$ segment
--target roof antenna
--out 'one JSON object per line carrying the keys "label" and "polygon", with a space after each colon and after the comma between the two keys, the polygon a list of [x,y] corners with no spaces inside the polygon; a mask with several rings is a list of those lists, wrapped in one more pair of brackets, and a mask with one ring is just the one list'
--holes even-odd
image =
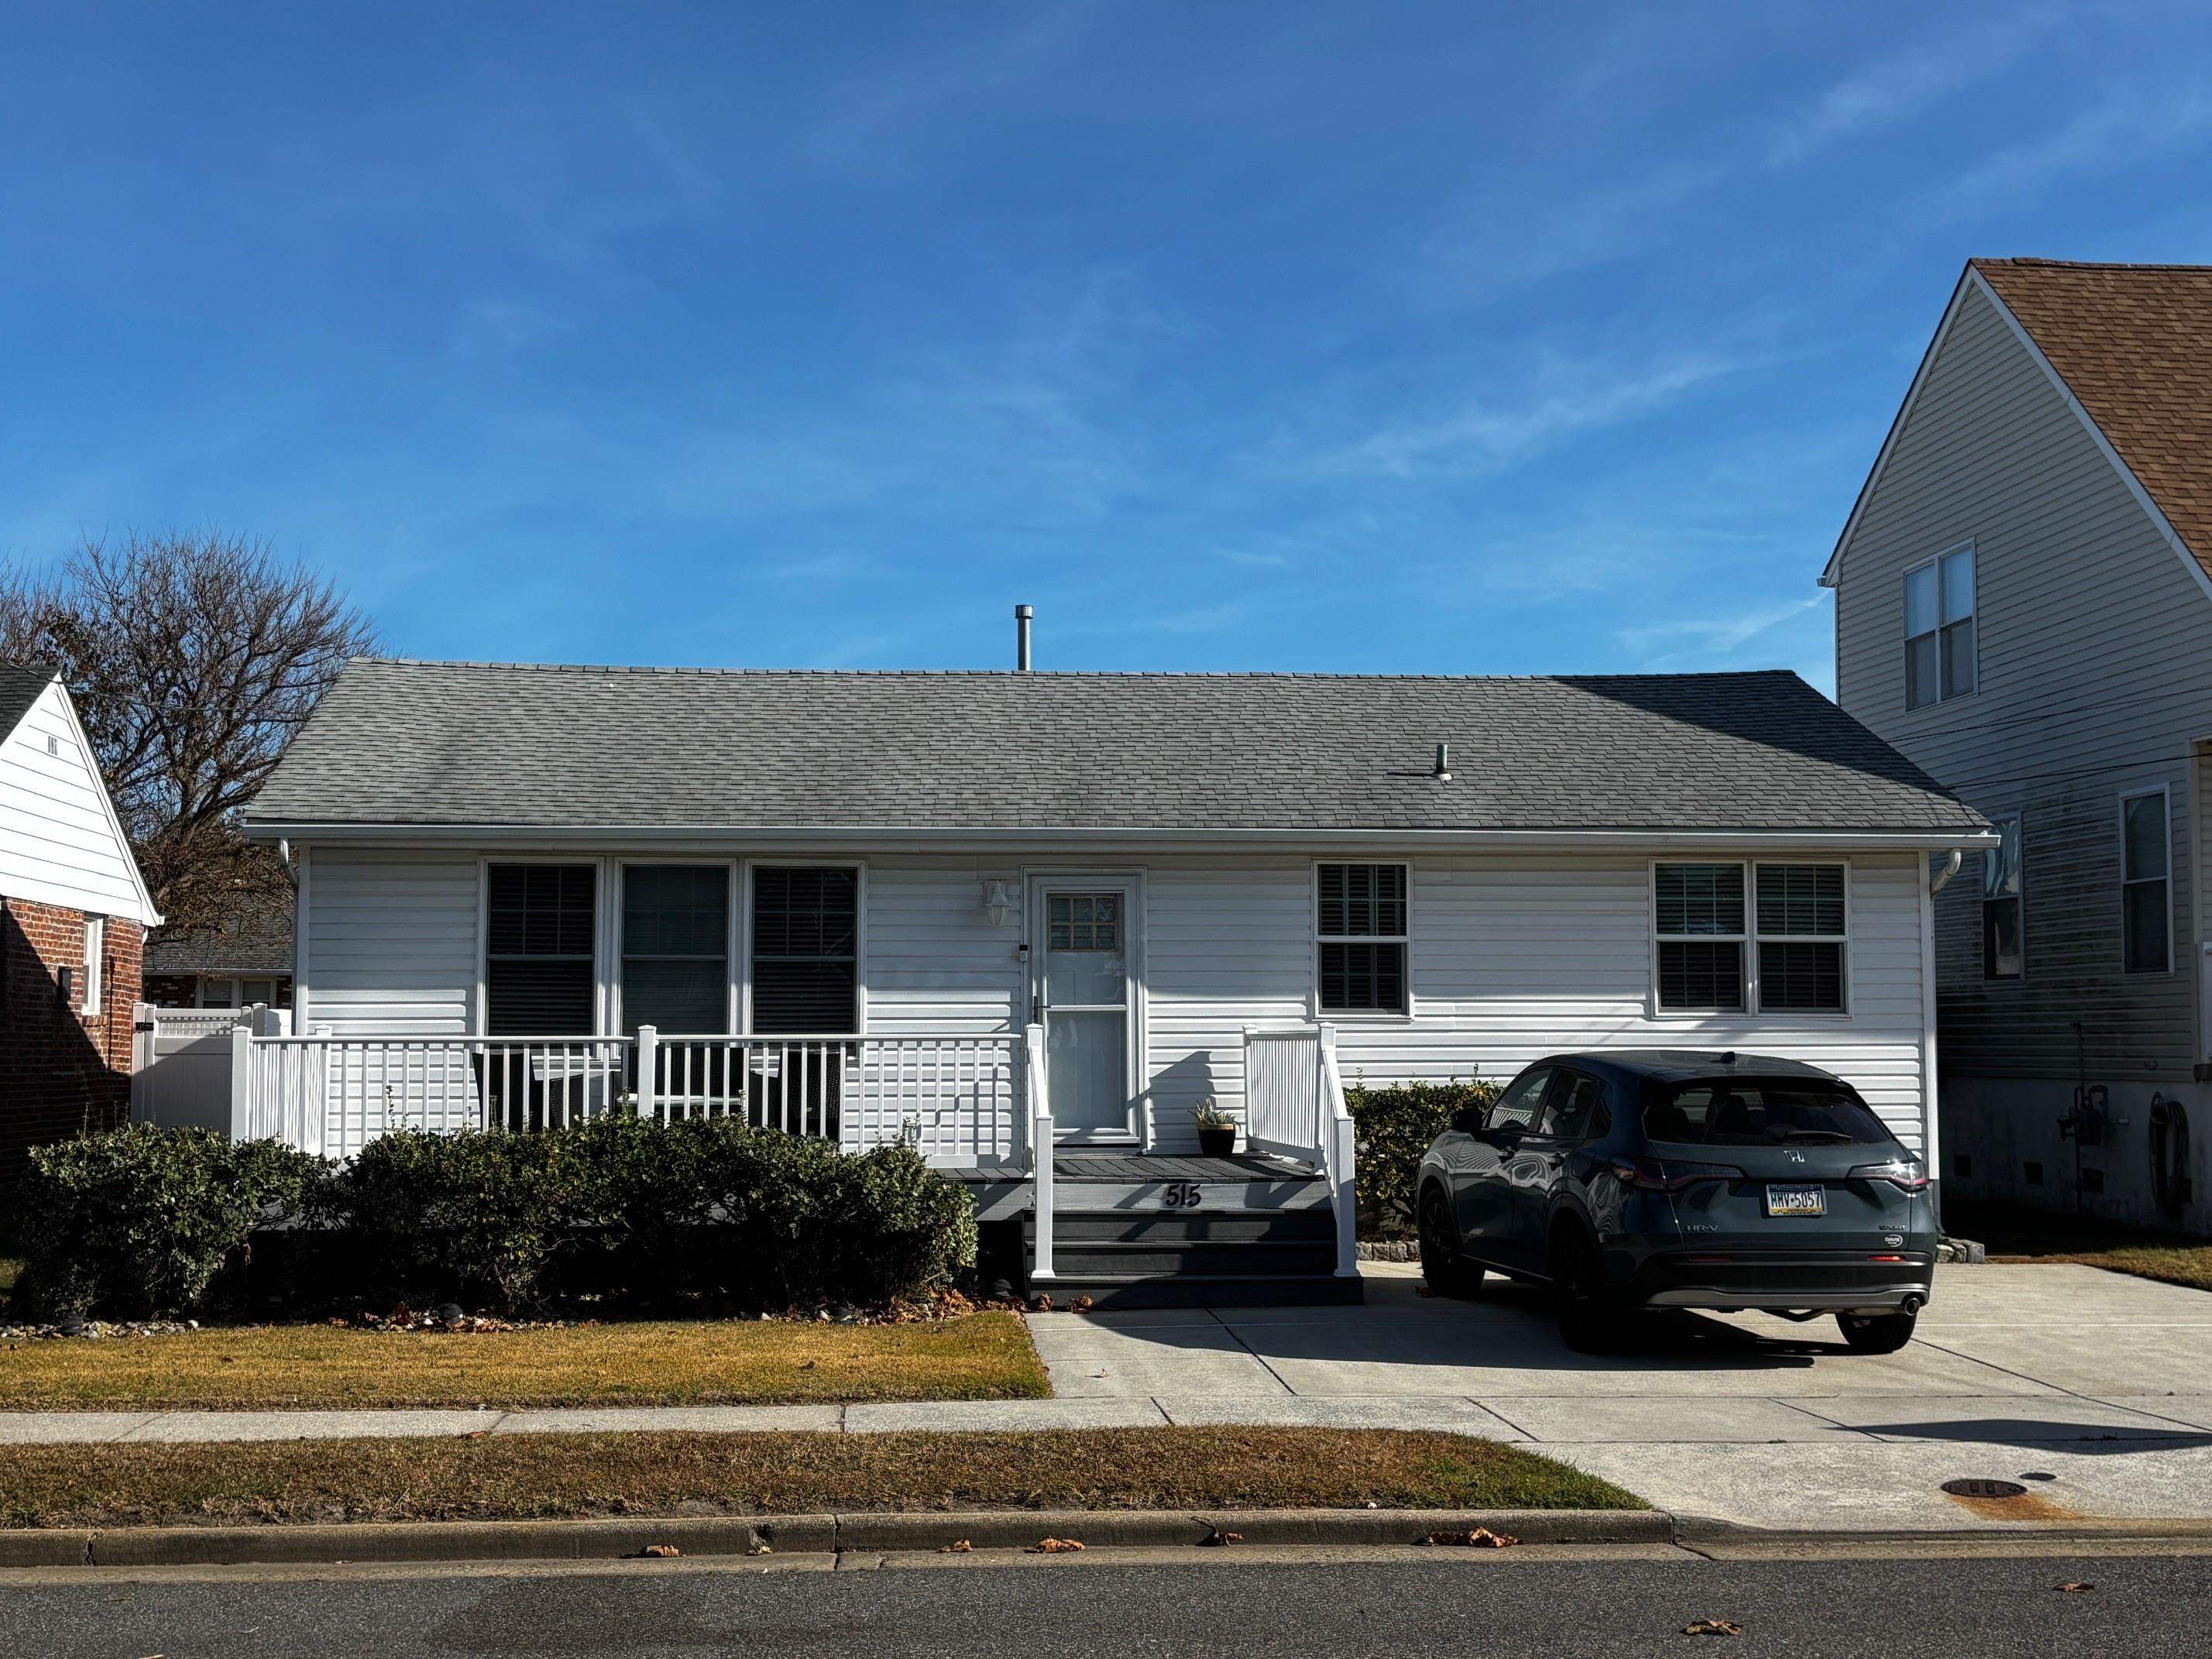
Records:
{"label": "roof antenna", "polygon": [[1436,746],[1435,754],[1434,776],[1437,781],[1448,782],[1452,780],[1452,774],[1449,769],[1449,744],[1440,741]]}
{"label": "roof antenna", "polygon": [[1019,603],[1013,608],[1017,625],[1017,672],[1031,672],[1031,624],[1034,612],[1032,605]]}

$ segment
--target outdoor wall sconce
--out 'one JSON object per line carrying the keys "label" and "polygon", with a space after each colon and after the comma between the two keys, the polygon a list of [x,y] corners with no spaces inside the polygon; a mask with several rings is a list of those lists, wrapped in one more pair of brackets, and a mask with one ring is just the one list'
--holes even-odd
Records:
{"label": "outdoor wall sconce", "polygon": [[982,884],[982,904],[989,926],[994,928],[1003,927],[1006,924],[1010,903],[1006,883],[1002,879],[990,879]]}

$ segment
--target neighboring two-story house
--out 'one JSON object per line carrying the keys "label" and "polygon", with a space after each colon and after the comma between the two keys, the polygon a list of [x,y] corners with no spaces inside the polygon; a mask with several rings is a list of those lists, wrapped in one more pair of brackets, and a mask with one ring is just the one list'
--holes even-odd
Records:
{"label": "neighboring two-story house", "polygon": [[2015,258],[1972,261],[1964,273],[1820,580],[1837,592],[1838,696],[1842,706],[1999,825],[2003,851],[1969,857],[1936,899],[1940,1093],[1948,1192],[2017,1198],[2131,1220],[2212,1228],[2212,1195],[2191,1175],[2192,1146],[2212,1119],[2206,896],[2196,881],[2212,732],[2212,268],[2087,264]]}

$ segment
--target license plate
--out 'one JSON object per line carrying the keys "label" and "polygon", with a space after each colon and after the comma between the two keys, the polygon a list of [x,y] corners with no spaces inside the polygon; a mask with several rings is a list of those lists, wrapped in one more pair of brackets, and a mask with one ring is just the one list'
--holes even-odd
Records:
{"label": "license plate", "polygon": [[1789,1186],[1771,1184],[1766,1188],[1766,1212],[1769,1217],[1800,1216],[1820,1216],[1825,1214],[1825,1188],[1819,1186]]}

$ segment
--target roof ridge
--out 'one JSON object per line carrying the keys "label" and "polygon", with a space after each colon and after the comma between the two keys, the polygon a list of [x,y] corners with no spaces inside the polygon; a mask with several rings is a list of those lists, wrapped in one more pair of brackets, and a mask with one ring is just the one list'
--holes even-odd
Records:
{"label": "roof ridge", "polygon": [[1216,680],[1296,680],[1333,683],[1369,681],[1430,684],[1644,681],[1691,682],[1699,680],[1802,678],[1789,668],[1612,673],[1451,674],[1372,673],[1310,670],[1218,670],[933,668],[828,669],[564,663],[437,659],[364,655],[350,659],[349,663],[404,668],[457,669],[551,674],[833,679],[970,679],[1006,681],[1093,678]]}
{"label": "roof ridge", "polygon": [[2038,256],[1979,256],[1968,261],[1975,267],[2042,268],[2098,271],[2136,271],[2165,273],[2179,272],[2212,274],[2212,263],[2108,262],[2060,259]]}

